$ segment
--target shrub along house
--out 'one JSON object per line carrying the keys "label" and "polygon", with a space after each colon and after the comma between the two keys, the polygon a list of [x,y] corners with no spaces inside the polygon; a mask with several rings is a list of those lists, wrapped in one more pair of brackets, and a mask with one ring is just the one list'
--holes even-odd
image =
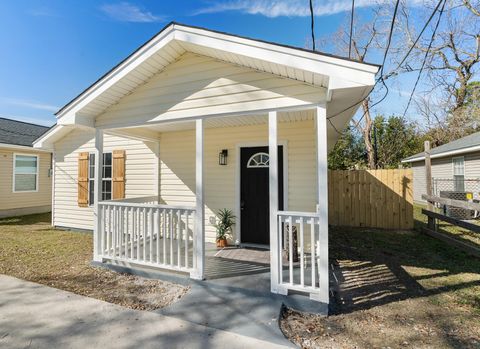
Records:
{"label": "shrub along house", "polygon": [[[215,211],[224,208],[233,210],[238,219],[231,241],[270,248],[271,292],[286,294],[290,290],[301,291],[322,302],[328,303],[328,236],[327,153],[339,137],[334,128],[341,129],[349,122],[358,105],[372,89],[378,67],[334,56],[184,25],[172,23],[57,112],[57,125],[36,142],[36,146],[54,151],[54,198],[53,221],[55,226],[94,230],[94,261],[118,263],[132,267],[150,267],[184,272],[197,279],[205,279],[205,243],[215,241]],[[282,268],[282,250],[293,250],[291,234],[293,225],[298,229],[300,262],[286,261],[287,268]]]}
{"label": "shrub along house", "polygon": [[47,212],[51,211],[51,200],[52,194],[51,187],[52,181],[50,173],[51,165],[51,152],[32,148],[32,142],[47,131],[48,127],[4,118],[0,118],[0,218],[21,215]]}

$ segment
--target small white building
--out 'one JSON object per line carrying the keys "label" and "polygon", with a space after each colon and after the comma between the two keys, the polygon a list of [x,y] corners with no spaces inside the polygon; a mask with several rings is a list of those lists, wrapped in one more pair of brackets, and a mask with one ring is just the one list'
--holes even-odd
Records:
{"label": "small white building", "polygon": [[[53,222],[54,226],[94,230],[94,261],[164,269],[188,273],[193,279],[205,278],[205,243],[215,241],[215,211],[224,208],[233,210],[238,220],[230,243],[251,244],[270,248],[271,292],[286,294],[291,290],[305,292],[315,299],[328,304],[328,225],[327,154],[339,137],[335,129],[343,129],[374,85],[378,66],[358,62],[326,54],[175,23],[171,23],[137,50],[57,112],[57,125],[35,143],[35,147],[52,150],[54,154],[54,183]],[[296,265],[289,259],[282,268],[282,250],[292,250],[291,226],[297,226],[300,260]]]}
{"label": "small white building", "polygon": [[48,127],[0,117],[0,218],[23,215],[49,212],[51,209],[52,189],[51,166],[52,155],[50,151],[39,149],[33,149],[32,142],[47,131]]}
{"label": "small white building", "polygon": [[[475,199],[480,199],[480,131],[470,135],[431,149],[431,162],[432,190],[434,195],[440,196],[442,192],[453,192],[462,193],[471,192]],[[421,152],[402,160],[403,163],[410,163],[413,171],[413,196],[414,202],[421,204],[426,204],[426,201],[421,198],[426,192],[425,153]],[[465,199],[458,195],[454,198],[461,200]]]}

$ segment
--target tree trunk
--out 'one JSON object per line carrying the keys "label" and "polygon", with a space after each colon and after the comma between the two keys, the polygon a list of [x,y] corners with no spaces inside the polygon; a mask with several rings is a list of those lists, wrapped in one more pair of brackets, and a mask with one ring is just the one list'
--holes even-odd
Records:
{"label": "tree trunk", "polygon": [[372,136],[371,132],[372,130],[373,124],[370,113],[370,108],[369,104],[370,100],[369,97],[362,102],[362,106],[364,114],[364,118],[365,122],[362,128],[362,132],[368,160],[368,165],[369,169],[375,169],[376,167],[375,159],[374,148],[372,144]]}

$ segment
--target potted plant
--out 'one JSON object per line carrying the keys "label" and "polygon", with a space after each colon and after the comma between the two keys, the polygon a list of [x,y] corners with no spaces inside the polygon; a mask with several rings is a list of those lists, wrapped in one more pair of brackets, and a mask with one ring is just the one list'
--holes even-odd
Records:
{"label": "potted plant", "polygon": [[232,232],[232,228],[235,223],[235,216],[231,210],[225,208],[217,211],[217,217],[218,219],[215,225],[217,237],[216,235],[216,243],[217,247],[222,248],[227,246],[227,234]]}

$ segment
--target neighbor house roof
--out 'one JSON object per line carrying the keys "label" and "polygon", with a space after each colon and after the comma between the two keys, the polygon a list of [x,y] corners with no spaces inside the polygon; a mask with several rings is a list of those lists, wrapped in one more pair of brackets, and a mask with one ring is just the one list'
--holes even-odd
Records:
{"label": "neighbor house roof", "polygon": [[14,120],[0,117],[0,144],[16,145],[21,146],[27,146],[32,147],[35,140],[46,132],[50,128],[48,127]]}
{"label": "neighbor house roof", "polygon": [[[480,132],[478,132],[465,137],[464,137],[440,146],[436,147],[431,150],[431,157],[434,158],[457,155],[461,155],[462,154],[480,150]],[[424,152],[420,152],[401,161],[405,163],[411,162],[420,161],[425,160]]]}

